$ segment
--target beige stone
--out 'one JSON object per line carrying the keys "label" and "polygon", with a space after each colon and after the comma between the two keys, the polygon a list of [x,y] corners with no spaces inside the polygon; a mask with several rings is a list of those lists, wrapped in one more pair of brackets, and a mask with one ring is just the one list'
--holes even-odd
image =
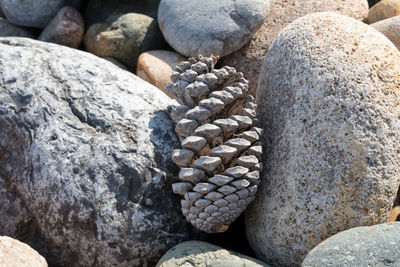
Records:
{"label": "beige stone", "polygon": [[172,83],[170,76],[173,70],[180,62],[185,60],[186,58],[177,53],[172,51],[162,50],[153,50],[142,53],[139,57],[137,66],[136,75],[160,89],[164,92],[166,87],[167,83]]}
{"label": "beige stone", "polygon": [[370,24],[396,16],[400,15],[400,1],[398,0],[383,0],[373,6],[369,11],[368,16],[368,24]]}
{"label": "beige stone", "polygon": [[370,26],[374,27],[376,29],[386,36],[400,51],[400,15],[398,16],[393,17],[371,24]]}
{"label": "beige stone", "polygon": [[299,265],[308,251],[327,238],[339,232],[353,227],[372,225],[385,222],[391,209],[399,186],[400,168],[400,121],[398,117],[400,110],[400,52],[387,38],[371,27],[354,19],[336,13],[313,13],[297,20],[282,30],[270,48],[262,68],[256,100],[259,108],[259,122],[265,131],[261,138],[265,145],[264,158],[265,172],[260,176],[261,182],[256,198],[246,213],[246,229],[248,240],[258,258],[268,263],[291,266]]}
{"label": "beige stone", "polygon": [[0,236],[0,266],[9,267],[48,267],[46,260],[37,252],[28,245],[10,237],[4,236]]}
{"label": "beige stone", "polygon": [[236,52],[221,59],[219,66],[228,65],[234,67],[237,71],[241,71],[249,82],[250,94],[255,95],[259,76],[259,72],[266,54],[270,46],[279,32],[290,23],[301,17],[314,12],[331,11],[338,12],[344,15],[360,20],[366,19],[368,11],[368,4],[367,0],[279,0],[273,0],[270,4],[270,11],[266,20],[259,30],[255,33],[250,42]]}
{"label": "beige stone", "polygon": [[262,262],[244,255],[231,251],[222,248],[202,241],[186,241],[170,249],[159,261],[156,266],[157,267],[193,266],[200,267],[218,266],[219,267],[267,267],[268,265]]}
{"label": "beige stone", "polygon": [[400,206],[396,206],[395,208],[394,206],[392,210],[391,210],[388,218],[387,221],[388,222],[400,221]]}

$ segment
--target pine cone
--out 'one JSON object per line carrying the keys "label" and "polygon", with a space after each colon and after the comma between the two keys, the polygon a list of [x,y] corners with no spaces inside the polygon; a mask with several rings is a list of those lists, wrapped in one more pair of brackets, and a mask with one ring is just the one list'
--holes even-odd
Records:
{"label": "pine cone", "polygon": [[227,231],[228,227],[246,208],[249,203],[254,199],[259,181],[259,174],[262,169],[260,158],[263,149],[258,139],[262,129],[253,126],[256,122],[256,107],[253,96],[247,95],[248,89],[248,81],[244,79],[243,74],[228,66],[218,69],[213,69],[219,57],[204,57],[200,56],[198,60],[191,58],[179,64],[172,73],[171,79],[175,84],[168,84],[165,90],[182,105],[173,109],[171,116],[176,123],[176,132],[181,140],[181,148],[173,151],[172,159],[181,169],[178,177],[182,182],[172,184],[174,193],[182,195],[185,199],[181,200],[182,213],[190,223],[200,230],[210,233]]}

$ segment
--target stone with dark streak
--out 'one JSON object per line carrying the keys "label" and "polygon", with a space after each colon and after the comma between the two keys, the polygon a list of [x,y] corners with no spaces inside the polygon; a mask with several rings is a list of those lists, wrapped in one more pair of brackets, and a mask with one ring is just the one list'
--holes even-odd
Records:
{"label": "stone with dark streak", "polygon": [[19,238],[41,253],[51,265],[72,266],[153,266],[168,249],[185,240],[199,237],[193,228],[187,224],[179,209],[179,198],[171,192],[171,175],[177,175],[178,169],[170,160],[173,147],[179,147],[179,141],[174,132],[174,125],[169,117],[168,106],[176,103],[158,89],[107,61],[90,54],[58,45],[19,38],[0,38],[0,45],[0,158],[0,234]]}

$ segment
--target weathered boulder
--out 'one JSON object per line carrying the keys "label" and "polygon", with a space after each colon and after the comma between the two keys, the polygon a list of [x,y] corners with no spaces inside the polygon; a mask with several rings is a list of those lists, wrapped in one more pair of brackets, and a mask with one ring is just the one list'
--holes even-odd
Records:
{"label": "weathered boulder", "polygon": [[156,21],[152,17],[137,13],[128,13],[115,18],[113,17],[109,20],[103,23],[92,24],[89,28],[84,37],[84,43],[87,51],[101,57],[113,57],[119,60],[133,72],[136,70],[137,62],[139,55],[144,52],[150,50],[162,49],[167,45],[159,29]]}
{"label": "weathered boulder", "polygon": [[247,256],[231,251],[222,248],[215,245],[200,241],[186,241],[170,249],[159,261],[156,266],[159,267],[166,267],[185,266],[186,263],[190,262],[190,266],[203,267],[213,266],[224,267],[265,267],[269,265]]}
{"label": "weathered boulder", "polygon": [[303,267],[336,266],[400,266],[400,222],[387,223],[370,226],[353,228],[339,233],[329,238],[321,243],[308,253],[302,264]]}
{"label": "weathered boulder", "polygon": [[235,1],[229,0],[210,1],[196,0],[189,1],[185,0],[161,0],[158,11],[158,23],[163,34],[168,43],[179,53],[186,56],[196,56],[201,55],[208,56],[213,55],[224,56],[232,53],[240,48],[248,42],[252,36],[262,24],[267,16],[269,9],[269,0],[239,0]]}
{"label": "weathered boulder", "polygon": [[67,5],[78,9],[83,1],[80,0],[0,0],[0,7],[2,10],[8,21],[17,25],[31,27],[44,28],[51,20],[61,8]]}
{"label": "weathered boulder", "polygon": [[42,256],[29,246],[15,239],[5,236],[0,236],[0,266],[9,267],[48,267],[46,260]]}
{"label": "weathered boulder", "polygon": [[368,23],[370,24],[383,20],[396,16],[400,15],[400,1],[396,0],[382,0],[371,8],[368,13]]}
{"label": "weathered boulder", "polygon": [[169,118],[168,106],[176,103],[158,89],[107,61],[85,52],[58,45],[20,38],[0,38],[0,74],[0,164],[0,234],[17,235],[45,255],[49,263],[68,266],[152,266],[171,247],[190,238],[196,238],[197,234],[186,222],[180,211],[179,198],[171,193],[171,175],[177,175],[178,168],[170,160],[173,147],[179,147],[179,141],[174,132],[174,124]]}
{"label": "weathered boulder", "polygon": [[393,204],[399,183],[400,122],[398,118],[400,103],[400,53],[390,41],[373,28],[352,18],[329,12],[311,14],[297,20],[285,28],[278,36],[269,50],[262,69],[256,100],[259,106],[260,122],[264,129],[263,141],[265,145],[264,154],[265,171],[261,177],[263,182],[255,200],[246,214],[246,230],[250,244],[259,258],[266,262],[294,266],[300,264],[308,251],[325,239],[339,232],[353,227],[369,225],[385,222]]}
{"label": "weathered boulder", "polygon": [[369,26],[373,27],[379,31],[383,34],[400,50],[400,15],[398,16],[392,17],[369,25]]}
{"label": "weathered boulder", "polygon": [[270,0],[270,10],[264,23],[247,44],[237,51],[221,59],[219,63],[220,66],[226,65],[234,67],[236,70],[244,73],[244,77],[249,80],[249,87],[251,95],[255,95],[261,67],[268,49],[280,31],[289,24],[295,20],[310,13],[328,11],[336,12],[361,20],[365,20],[368,12],[368,4],[367,0],[304,0],[300,1],[296,0]]}

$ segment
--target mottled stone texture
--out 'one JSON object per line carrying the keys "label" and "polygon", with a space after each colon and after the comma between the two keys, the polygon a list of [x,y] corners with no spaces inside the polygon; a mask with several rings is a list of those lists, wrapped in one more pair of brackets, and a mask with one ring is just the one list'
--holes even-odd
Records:
{"label": "mottled stone texture", "polygon": [[372,27],[351,18],[332,13],[316,13],[296,20],[280,33],[270,48],[262,69],[256,101],[259,105],[260,122],[264,129],[263,139],[265,146],[265,169],[257,198],[246,213],[246,229],[250,244],[259,258],[267,262],[292,266],[300,264],[307,252],[323,240],[339,232],[353,227],[377,224],[385,221],[391,209],[399,183],[400,122],[398,118],[400,99],[400,53],[390,41]]}
{"label": "mottled stone texture", "polygon": [[248,42],[252,36],[263,23],[269,11],[269,0],[225,0],[213,1],[193,0],[189,1],[185,0],[161,0],[158,11],[158,23],[163,34],[168,43],[179,53],[186,56],[196,56],[200,55],[207,56],[213,55],[224,56],[229,54],[240,48]]}
{"label": "mottled stone texture", "polygon": [[241,71],[249,82],[250,94],[255,95],[261,67],[268,49],[280,31],[290,23],[297,19],[310,13],[328,11],[332,11],[361,20],[365,20],[368,12],[368,4],[367,0],[304,0],[300,1],[296,0],[270,0],[270,10],[265,21],[258,31],[254,34],[249,43],[234,53],[221,59],[218,66],[228,65],[234,67],[237,71]]}
{"label": "mottled stone texture", "polygon": [[45,259],[33,249],[27,245],[15,239],[5,236],[0,236],[0,266],[9,267],[48,267],[47,263]]}
{"label": "mottled stone texture", "polygon": [[400,1],[396,0],[383,0],[378,3],[372,7],[369,11],[368,16],[368,23],[370,24],[383,20],[396,16],[400,15]]}
{"label": "mottled stone texture", "polygon": [[197,241],[187,241],[176,246],[169,250],[159,261],[156,266],[161,267],[189,266],[204,267],[214,266],[221,267],[267,267],[268,265],[262,262],[244,255],[231,251],[222,248],[205,242]]}
{"label": "mottled stone texture", "polygon": [[0,43],[0,126],[0,233],[26,240],[53,264],[68,266],[153,266],[168,249],[185,240],[196,237],[180,212],[179,198],[172,194],[170,176],[176,176],[178,170],[170,159],[173,148],[179,146],[179,141],[174,132],[174,124],[169,118],[168,105],[176,103],[159,90],[134,75],[115,66],[111,63],[90,54],[58,45],[19,38],[1,38]]}
{"label": "mottled stone texture", "polygon": [[308,253],[302,265],[304,267],[335,266],[400,266],[400,222],[393,222],[378,225],[363,227],[356,227],[337,234],[329,238],[320,244]]}
{"label": "mottled stone texture", "polygon": [[380,31],[383,34],[400,50],[400,15],[398,16],[393,17],[374,23],[369,25]]}
{"label": "mottled stone texture", "polygon": [[44,28],[51,20],[61,8],[68,5],[78,9],[80,7],[82,0],[0,0],[0,6],[7,19],[12,23],[22,26],[31,27]]}

